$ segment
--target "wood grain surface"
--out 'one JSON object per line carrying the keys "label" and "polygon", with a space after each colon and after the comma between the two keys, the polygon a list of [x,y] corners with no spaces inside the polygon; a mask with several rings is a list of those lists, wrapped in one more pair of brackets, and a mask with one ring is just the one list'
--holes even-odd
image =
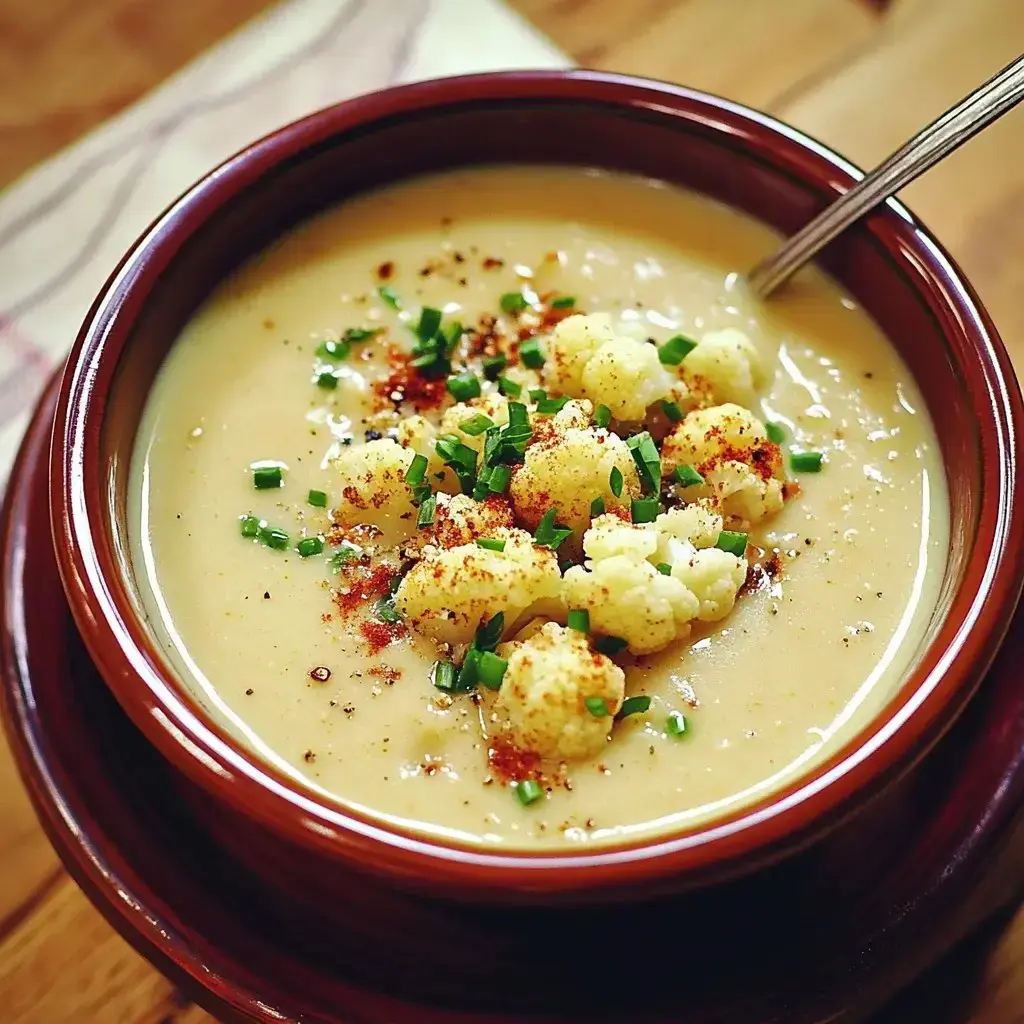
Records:
{"label": "wood grain surface", "polygon": [[[850,0],[513,0],[513,6],[581,64],[683,82],[764,108],[825,140],[859,163],[871,164],[954,100],[1024,50],[1024,4],[1017,0],[899,0],[889,5]],[[187,0],[169,4],[156,0],[0,0],[0,187],[104,119],[129,105],[187,61],[265,6],[263,0]],[[63,872],[37,825],[5,751],[0,750],[0,1020],[7,1024],[199,1024],[211,1018],[186,1003],[105,924]],[[904,198],[949,247],[978,287],[1020,368],[1024,368],[1024,310],[1018,280],[1024,267],[1024,110],[1010,115],[908,190]],[[1024,912],[988,930],[897,1002],[877,1024],[1022,1024],[1024,1020],[1024,918]]]}

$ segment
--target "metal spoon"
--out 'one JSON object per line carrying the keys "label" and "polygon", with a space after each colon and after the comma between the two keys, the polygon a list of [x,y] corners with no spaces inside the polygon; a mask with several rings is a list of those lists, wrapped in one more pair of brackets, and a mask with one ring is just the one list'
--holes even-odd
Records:
{"label": "metal spoon", "polygon": [[845,228],[905,186],[1024,99],[1024,56],[1021,56],[916,135],[788,240],[774,253],[757,264],[748,276],[748,283],[755,294],[765,298]]}

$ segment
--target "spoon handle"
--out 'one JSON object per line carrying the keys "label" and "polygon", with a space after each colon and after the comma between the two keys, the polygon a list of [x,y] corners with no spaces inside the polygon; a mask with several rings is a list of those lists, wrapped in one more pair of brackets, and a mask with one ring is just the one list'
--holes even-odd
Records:
{"label": "spoon handle", "polygon": [[1021,56],[913,137],[788,240],[775,252],[757,264],[748,276],[748,283],[756,295],[766,297],[838,234],[864,214],[895,193],[1024,99],[1024,56]]}

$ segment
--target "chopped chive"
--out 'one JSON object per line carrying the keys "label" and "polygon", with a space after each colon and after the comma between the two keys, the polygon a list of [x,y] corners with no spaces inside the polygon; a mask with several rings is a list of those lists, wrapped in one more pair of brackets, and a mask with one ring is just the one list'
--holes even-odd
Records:
{"label": "chopped chive", "polygon": [[318,387],[328,390],[333,390],[337,388],[339,381],[338,377],[333,370],[325,370],[318,373],[315,382]]}
{"label": "chopped chive", "polygon": [[318,346],[316,353],[320,357],[340,360],[344,360],[350,354],[351,346],[348,340],[326,340]]}
{"label": "chopped chive", "polygon": [[589,611],[585,609],[574,609],[568,611],[567,620],[568,628],[583,633],[589,633],[590,627]]}
{"label": "chopped chive", "polygon": [[426,528],[433,525],[435,518],[437,500],[435,495],[431,495],[422,502],[418,510],[417,519],[417,528]]}
{"label": "chopped chive", "polygon": [[428,458],[422,454],[416,453],[405,474],[405,480],[411,487],[423,483],[428,465]]}
{"label": "chopped chive", "polygon": [[747,545],[748,533],[722,530],[714,547],[741,558],[744,557]]}
{"label": "chopped chive", "polygon": [[478,674],[480,683],[489,689],[496,690],[500,688],[504,676],[507,669],[507,660],[488,650],[480,655],[478,666]]}
{"label": "chopped chive", "polygon": [[493,651],[500,641],[505,629],[505,618],[503,612],[498,612],[488,620],[480,624],[475,633],[472,647],[480,651]]}
{"label": "chopped chive", "polygon": [[792,452],[790,455],[790,465],[794,472],[815,473],[821,470],[823,456],[821,452],[811,451],[806,451],[802,452]]}
{"label": "chopped chive", "polygon": [[528,303],[524,295],[520,292],[504,293],[499,300],[501,309],[506,313],[513,314],[520,312],[527,308]]}
{"label": "chopped chive", "polygon": [[385,328],[350,328],[344,334],[343,341],[350,343],[357,343],[369,340],[382,332]]}
{"label": "chopped chive", "polygon": [[666,725],[666,731],[670,736],[680,737],[684,736],[689,730],[689,724],[685,715],[678,711],[673,711],[668,714]]}
{"label": "chopped chive", "polygon": [[664,414],[671,422],[676,423],[680,422],[683,418],[683,414],[681,408],[675,401],[670,401],[666,400],[661,402],[661,407]]}
{"label": "chopped chive", "polygon": [[643,713],[649,710],[651,703],[651,697],[646,695],[639,695],[624,699],[619,711],[615,716],[616,720],[620,720],[637,713]]}
{"label": "chopped chive", "polygon": [[452,321],[446,327],[442,328],[439,335],[442,340],[445,353],[449,355],[453,352],[461,338],[463,333],[463,328],[462,324],[456,321]]}
{"label": "chopped chive", "polygon": [[277,488],[281,487],[283,484],[282,468],[278,466],[258,466],[253,468],[253,477],[254,487],[259,490]]}
{"label": "chopped chive", "polygon": [[441,325],[442,315],[440,310],[432,307],[423,307],[421,311],[420,316],[415,332],[420,341],[426,342],[435,337]]}
{"label": "chopped chive", "polygon": [[451,367],[450,361],[437,351],[432,350],[411,360],[409,365],[419,373],[419,375],[427,379],[437,379],[450,373]]}
{"label": "chopped chive", "polygon": [[598,697],[591,697],[585,699],[584,703],[587,710],[595,717],[599,718],[608,716],[610,712],[607,702],[604,698]]}
{"label": "chopped chive", "polygon": [[499,392],[507,397],[515,399],[520,397],[522,390],[522,385],[504,376],[500,376],[497,381]]}
{"label": "chopped chive", "polygon": [[462,664],[458,672],[456,688],[464,692],[471,690],[476,686],[479,678],[478,674],[480,657],[482,652],[478,649],[470,647],[465,656]]}
{"label": "chopped chive", "polygon": [[543,789],[535,780],[529,779],[516,782],[515,787],[516,796],[524,807],[532,804],[543,797]]}
{"label": "chopped chive", "polygon": [[529,420],[528,411],[526,405],[518,402],[513,402],[508,405],[509,423],[509,428],[528,428],[529,424]]}
{"label": "chopped chive", "polygon": [[378,287],[378,293],[381,299],[389,306],[393,309],[397,310],[401,309],[401,302],[394,290],[388,286],[384,285]]}
{"label": "chopped chive", "polygon": [[562,309],[574,307],[576,303],[575,297],[569,296],[560,296],[551,301],[550,306],[554,308]]}
{"label": "chopped chive", "polygon": [[547,391],[542,388],[537,388],[533,389],[529,389],[528,394],[529,400],[532,402],[537,403],[546,399],[547,397]]}
{"label": "chopped chive", "polygon": [[414,504],[419,506],[431,496],[432,492],[431,484],[425,481],[412,486],[412,499]]}
{"label": "chopped chive", "polygon": [[345,564],[359,556],[359,551],[354,547],[347,544],[343,544],[335,551],[330,560],[330,567],[332,572],[338,573]]}
{"label": "chopped chive", "polygon": [[508,361],[507,356],[499,353],[499,354],[487,357],[482,360],[482,368],[485,377],[490,380],[496,380],[507,365]]}
{"label": "chopped chive", "polygon": [[481,392],[480,380],[471,372],[467,371],[460,374],[449,377],[447,383],[447,389],[457,402],[463,402],[480,396]]}
{"label": "chopped chive", "polygon": [[542,415],[550,415],[555,414],[562,410],[570,400],[568,396],[562,396],[557,398],[546,398],[542,399],[537,403],[536,412]]}
{"label": "chopped chive", "polygon": [[592,519],[604,514],[606,510],[604,499],[599,496],[591,501],[590,514]]}
{"label": "chopped chive", "polygon": [[430,680],[434,687],[445,692],[451,692],[455,690],[456,678],[456,667],[452,662],[438,660],[433,663],[430,672]]}
{"label": "chopped chive", "polygon": [[244,515],[240,517],[240,532],[242,537],[250,539],[256,538],[259,532],[260,526],[260,519],[251,515]]}
{"label": "chopped chive", "polygon": [[658,496],[654,495],[649,497],[633,499],[631,503],[631,519],[634,524],[652,523],[656,520],[660,509]]}
{"label": "chopped chive", "polygon": [[627,641],[622,638],[614,636],[603,636],[593,640],[593,647],[599,652],[608,656],[614,656],[622,652],[628,645]]}
{"label": "chopped chive", "polygon": [[545,356],[536,337],[532,338],[520,345],[519,352],[519,357],[522,363],[527,367],[533,369],[539,369],[545,364]]}
{"label": "chopped chive", "polygon": [[765,425],[766,434],[769,440],[776,444],[780,444],[786,439],[786,433],[785,429],[780,423],[772,421],[768,421]]}
{"label": "chopped chive", "polygon": [[611,411],[607,405],[598,405],[594,413],[594,424],[600,428],[607,428],[611,420]]}
{"label": "chopped chive", "polygon": [[676,467],[673,475],[675,479],[681,486],[687,487],[705,484],[705,478],[691,465],[685,464]]}
{"label": "chopped chive", "polygon": [[329,498],[326,492],[319,490],[312,489],[308,491],[307,502],[310,506],[322,508],[327,508]]}
{"label": "chopped chive", "polygon": [[497,494],[503,494],[506,490],[510,482],[512,473],[511,468],[506,465],[499,465],[494,467],[488,480],[488,489],[490,493]]}
{"label": "chopped chive", "polygon": [[472,417],[460,423],[458,429],[465,434],[472,436],[478,436],[494,426],[493,422],[490,418],[483,414],[477,414]]}
{"label": "chopped chive", "polygon": [[504,552],[506,545],[506,541],[502,539],[490,538],[478,538],[476,541],[477,546],[484,549],[497,552]]}
{"label": "chopped chive", "polygon": [[662,574],[667,576],[671,575],[672,571],[672,566],[668,563],[663,562],[657,564],[656,567],[657,571]]}
{"label": "chopped chive", "polygon": [[621,496],[623,489],[624,481],[622,473],[617,467],[613,467],[610,473],[609,480],[609,486],[611,491],[616,498]]}
{"label": "chopped chive", "polygon": [[645,492],[657,494],[660,490],[661,480],[661,463],[660,454],[649,432],[645,431],[627,439],[627,446],[638,469],[640,478]]}
{"label": "chopped chive", "polygon": [[305,558],[322,553],[324,546],[323,538],[316,536],[301,538],[296,547],[297,552],[301,557]]}
{"label": "chopped chive", "polygon": [[557,549],[560,544],[572,534],[572,530],[564,526],[556,525],[556,520],[558,513],[557,508],[550,508],[543,515],[534,534],[534,543],[538,546],[548,547],[552,550]]}
{"label": "chopped chive", "polygon": [[386,623],[393,624],[401,622],[401,616],[394,604],[394,591],[397,586],[398,580],[397,576],[392,582],[390,592],[376,601],[373,607],[374,614],[381,620]]}
{"label": "chopped chive", "polygon": [[268,547],[275,550],[283,550],[287,548],[289,544],[289,538],[288,534],[284,529],[277,527],[261,526],[258,533],[259,539]]}
{"label": "chopped chive", "polygon": [[680,334],[673,337],[658,348],[658,354],[660,362],[665,365],[676,365],[682,362],[686,356],[697,346],[696,342]]}

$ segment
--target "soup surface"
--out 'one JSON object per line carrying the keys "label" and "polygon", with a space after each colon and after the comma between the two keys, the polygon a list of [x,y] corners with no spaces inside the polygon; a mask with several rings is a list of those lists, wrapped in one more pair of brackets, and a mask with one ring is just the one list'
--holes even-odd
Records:
{"label": "soup surface", "polygon": [[[226,281],[195,316],[166,360],[146,410],[132,467],[133,552],[153,630],[200,701],[266,758],[355,807],[423,830],[512,847],[601,842],[676,826],[753,801],[843,742],[894,693],[927,630],[944,568],[948,513],[940,457],[924,404],[905,366],[868,317],[821,275],[805,272],[766,308],[746,294],[738,275],[773,244],[766,229],[726,209],[663,184],[577,169],[491,168],[419,180],[354,199],[300,227]],[[729,409],[745,439],[716,462],[680,439],[687,428],[719,442]],[[707,537],[665,533],[675,509],[708,512]],[[468,527],[447,494],[476,488],[482,512]],[[507,423],[527,405],[526,442]],[[472,471],[459,461],[468,448],[482,460]]]}

